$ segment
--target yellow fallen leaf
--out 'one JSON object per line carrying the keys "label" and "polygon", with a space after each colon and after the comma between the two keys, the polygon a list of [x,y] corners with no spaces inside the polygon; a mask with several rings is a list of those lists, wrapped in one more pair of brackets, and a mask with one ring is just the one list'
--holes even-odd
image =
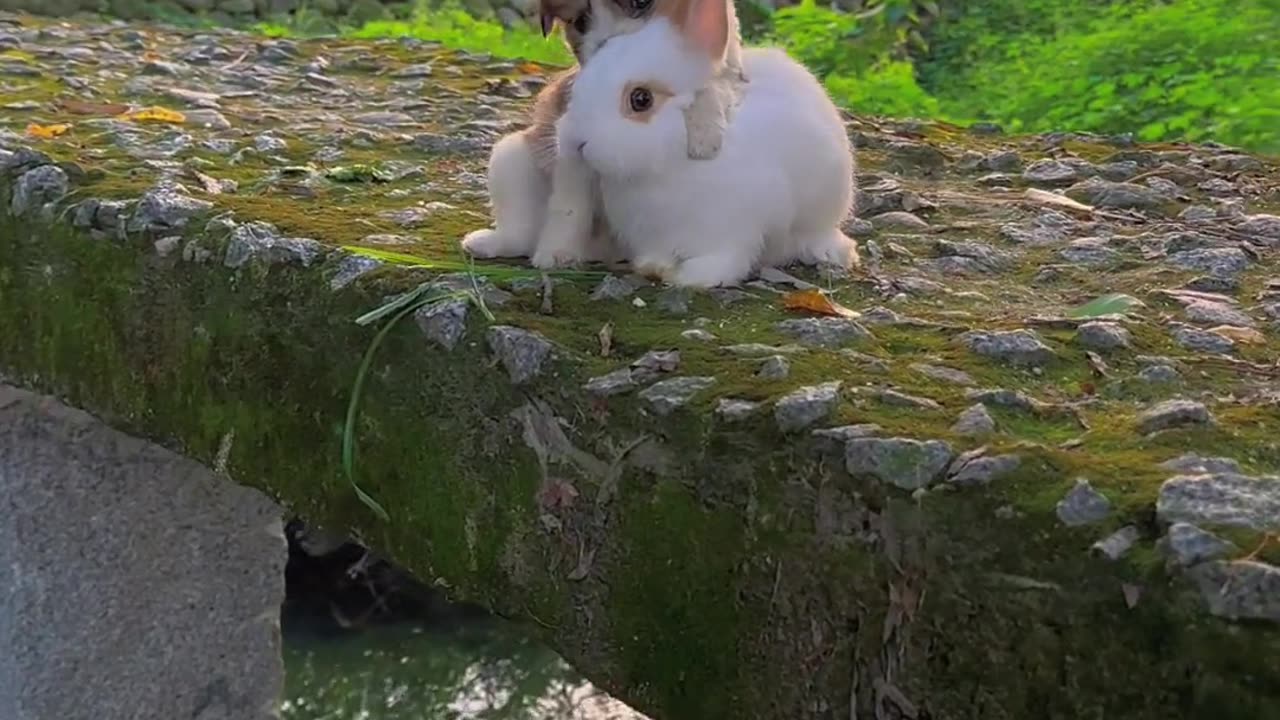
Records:
{"label": "yellow fallen leaf", "polygon": [[41,125],[33,123],[26,126],[26,133],[29,137],[44,139],[53,139],[66,133],[72,126],[68,124],[63,124]]}
{"label": "yellow fallen leaf", "polygon": [[783,298],[784,308],[788,310],[807,312],[822,315],[848,317],[860,317],[858,313],[841,305],[820,291],[815,289],[788,292]]}
{"label": "yellow fallen leaf", "polygon": [[530,62],[518,64],[517,66],[517,70],[524,74],[540,74],[543,72],[543,68],[538,64]]}
{"label": "yellow fallen leaf", "polygon": [[144,52],[141,59],[145,62],[155,62],[161,60],[161,56],[154,51],[149,50]]}
{"label": "yellow fallen leaf", "polygon": [[121,119],[139,122],[160,122],[180,124],[185,122],[186,116],[180,112],[157,106],[153,106],[124,113],[118,116]]}
{"label": "yellow fallen leaf", "polygon": [[1209,331],[1223,337],[1229,338],[1234,341],[1249,344],[1261,344],[1266,342],[1265,337],[1257,329],[1224,325],[1212,328]]}

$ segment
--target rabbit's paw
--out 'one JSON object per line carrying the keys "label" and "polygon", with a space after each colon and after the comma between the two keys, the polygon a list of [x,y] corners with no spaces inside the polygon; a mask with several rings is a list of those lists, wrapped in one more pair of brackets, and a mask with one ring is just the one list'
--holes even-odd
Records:
{"label": "rabbit's paw", "polygon": [[486,259],[504,257],[516,257],[528,254],[530,243],[527,239],[497,230],[488,228],[470,232],[462,240],[463,249],[472,256],[479,259]]}
{"label": "rabbit's paw", "polygon": [[671,283],[678,286],[706,288],[727,285],[736,285],[751,274],[752,266],[752,258],[740,253],[719,253],[690,258],[682,262],[669,277]]}
{"label": "rabbit's paw", "polygon": [[581,248],[572,243],[564,242],[551,242],[541,241],[530,259],[532,266],[542,269],[553,269],[573,266],[588,260]]}
{"label": "rabbit's paw", "polygon": [[813,265],[832,265],[842,268],[855,268],[861,265],[856,242],[839,230],[833,228],[797,239],[796,246],[800,251],[801,261]]}

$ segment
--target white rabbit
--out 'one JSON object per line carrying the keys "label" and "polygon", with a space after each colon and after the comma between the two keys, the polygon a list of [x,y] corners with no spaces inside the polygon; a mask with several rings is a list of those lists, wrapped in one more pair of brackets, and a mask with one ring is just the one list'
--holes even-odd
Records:
{"label": "white rabbit", "polygon": [[730,35],[730,20],[723,0],[684,0],[684,13],[655,19],[635,32],[612,38],[579,73],[566,112],[558,123],[560,155],[579,151],[586,166],[599,175],[599,189],[607,222],[637,270],[685,287],[737,284],[763,265],[828,263],[846,267],[858,263],[856,244],[839,229],[853,206],[853,152],[840,114],[814,75],[779,49],[746,49],[741,57],[747,82],[728,122],[719,154],[710,160],[694,161],[687,158],[684,110],[720,70]]}
{"label": "white rabbit", "polygon": [[[558,155],[555,125],[566,109],[579,67],[559,75],[537,96],[529,128],[502,138],[492,149],[489,165],[488,183],[495,228],[472,231],[463,240],[463,248],[472,255],[481,258],[529,256],[536,267],[555,267],[587,260],[610,260],[618,253],[594,192],[594,178],[576,154]],[[582,66],[612,37],[636,31],[653,17],[683,12],[685,0],[540,0],[543,34],[558,20],[563,24],[566,42]],[[742,83],[738,22],[731,0],[724,0],[732,31],[719,79],[706,87],[685,112],[688,157],[700,160],[712,158],[719,152],[732,90]]]}

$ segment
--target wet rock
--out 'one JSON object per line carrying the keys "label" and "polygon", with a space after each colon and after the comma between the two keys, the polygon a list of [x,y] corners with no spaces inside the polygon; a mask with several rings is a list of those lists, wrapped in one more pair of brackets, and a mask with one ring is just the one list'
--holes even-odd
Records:
{"label": "wet rock", "polygon": [[953,458],[953,451],[947,443],[935,440],[925,441],[899,437],[886,439],[874,438],[857,438],[847,441],[845,452],[846,469],[851,475],[869,477],[909,491],[923,488],[940,479]]}
{"label": "wet rock", "polygon": [[972,386],[977,383],[968,373],[954,368],[923,363],[913,363],[910,368],[919,373],[933,379],[959,386]]}
{"label": "wet rock", "polygon": [[146,192],[138,203],[128,223],[128,232],[164,232],[182,229],[190,220],[211,210],[213,206],[211,202],[194,198],[182,193],[171,187],[161,186]]}
{"label": "wet rock", "polygon": [[832,381],[813,386],[802,387],[780,398],[774,406],[774,416],[778,429],[785,433],[794,432],[805,429],[829,416],[835,409],[839,400],[840,381]]}
{"label": "wet rock", "polygon": [[1158,543],[1158,549],[1175,564],[1184,567],[1189,567],[1205,561],[1214,560],[1239,552],[1239,548],[1233,544],[1192,524],[1183,522],[1174,522],[1168,529],[1167,533]]}
{"label": "wet rock", "polygon": [[453,350],[465,332],[470,303],[462,299],[429,303],[414,311],[414,321],[427,338],[447,351]]}
{"label": "wet rock", "polygon": [[747,419],[753,415],[760,409],[761,403],[746,400],[722,398],[718,401],[715,411],[717,417],[727,422],[739,422]]}
{"label": "wet rock", "polygon": [[639,397],[648,404],[654,413],[660,416],[666,416],[688,403],[698,393],[711,387],[717,380],[713,377],[686,376],[674,378],[657,382],[639,393]]}
{"label": "wet rock", "polygon": [[1261,562],[1241,560],[1233,562],[1217,561],[1202,563],[1188,571],[1212,615],[1234,620],[1261,620],[1280,623],[1280,568]]}
{"label": "wet rock", "polygon": [[996,432],[996,424],[985,405],[978,403],[971,406],[961,413],[951,428],[952,432],[965,436],[981,436]]}
{"label": "wet rock", "polygon": [[1112,507],[1110,501],[1093,487],[1087,479],[1078,478],[1073,487],[1056,506],[1056,515],[1066,526],[1073,527],[1099,522],[1110,515]]}
{"label": "wet rock", "polygon": [[1159,468],[1182,474],[1211,473],[1241,473],[1240,464],[1234,459],[1222,457],[1206,457],[1193,453],[1187,453],[1160,463]]}
{"label": "wet rock", "polygon": [[1166,259],[1166,263],[1182,269],[1206,273],[1214,276],[1225,277],[1237,275],[1247,269],[1251,263],[1250,257],[1238,248],[1197,248],[1171,254]]}
{"label": "wet rock", "polygon": [[1119,560],[1128,553],[1141,537],[1139,529],[1132,525],[1126,525],[1105,538],[1093,544],[1091,548],[1092,552],[1113,561]]}
{"label": "wet rock", "polygon": [[1233,472],[1216,472],[1174,476],[1163,483],[1158,494],[1156,509],[1158,518],[1164,523],[1185,522],[1201,526],[1223,526],[1247,528],[1261,532],[1280,532],[1280,478],[1270,476],[1256,477]]}
{"label": "wet rock", "polygon": [[1227,354],[1232,352],[1236,343],[1231,339],[1219,334],[1186,325],[1175,324],[1170,327],[1171,334],[1176,342],[1183,347],[1193,351],[1220,354]]}
{"label": "wet rock", "polygon": [[538,333],[511,326],[495,325],[488,329],[486,337],[490,350],[496,355],[506,370],[512,383],[519,385],[527,383],[542,373],[545,363],[551,354],[552,344]]}
{"label": "wet rock", "polygon": [[1094,178],[1072,186],[1064,192],[1067,196],[1080,202],[1102,208],[1131,209],[1143,209],[1158,208],[1170,200],[1161,193],[1146,186],[1129,183],[1120,183]]}
{"label": "wet rock", "polygon": [[630,368],[622,368],[604,375],[591,378],[583,385],[583,389],[590,394],[600,397],[608,397],[629,392],[633,390],[638,386]]}
{"label": "wet rock", "polygon": [[228,242],[223,262],[224,266],[230,268],[239,268],[255,260],[271,265],[293,264],[309,267],[324,253],[324,246],[313,239],[280,237],[275,227],[267,223],[251,222],[235,227]]}
{"label": "wet rock", "polygon": [[62,169],[54,165],[42,165],[26,171],[19,176],[13,187],[9,210],[16,217],[23,217],[42,210],[46,204],[57,202],[69,192],[69,178]]}
{"label": "wet rock", "polygon": [[779,380],[787,378],[790,372],[790,365],[786,357],[779,355],[772,355],[764,360],[756,374],[759,378],[770,380]]}
{"label": "wet rock", "polygon": [[779,322],[774,326],[779,332],[793,337],[802,345],[834,348],[854,342],[867,340],[872,337],[870,332],[853,319],[834,317],[789,319]]}
{"label": "wet rock", "polygon": [[358,255],[348,255],[340,261],[333,276],[330,280],[330,290],[337,291],[347,286],[361,276],[383,264],[381,261],[370,257]]}
{"label": "wet rock", "polygon": [[1175,399],[1162,402],[1143,412],[1137,420],[1140,433],[1147,434],[1167,429],[1209,424],[1214,420],[1204,403],[1182,399]]}
{"label": "wet rock", "polygon": [[947,473],[946,482],[954,486],[963,487],[986,485],[995,480],[1014,472],[1021,465],[1021,458],[1015,454],[988,456],[982,455],[974,456],[970,453],[966,453],[951,463]]}
{"label": "wet rock", "polygon": [[1225,325],[1241,327],[1252,327],[1256,324],[1245,312],[1225,303],[1206,300],[1198,300],[1185,305],[1184,314],[1191,322],[1210,325]]}
{"label": "wet rock", "polygon": [[975,331],[966,332],[960,336],[960,341],[973,352],[979,355],[1016,366],[1038,366],[1046,364],[1055,358],[1055,354],[1040,338],[1034,331],[1023,329],[1012,331],[997,331],[993,332]]}
{"label": "wet rock", "polygon": [[1087,349],[1099,351],[1109,351],[1129,347],[1131,342],[1131,336],[1128,330],[1118,323],[1099,321],[1092,321],[1081,324],[1078,328],[1074,339],[1076,343]]}

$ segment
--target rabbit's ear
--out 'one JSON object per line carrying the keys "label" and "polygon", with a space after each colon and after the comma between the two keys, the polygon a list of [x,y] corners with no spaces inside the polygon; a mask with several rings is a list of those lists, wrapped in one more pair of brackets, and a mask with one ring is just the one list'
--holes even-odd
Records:
{"label": "rabbit's ear", "polygon": [[733,0],[672,0],[671,5],[673,12],[671,20],[680,32],[693,47],[704,52],[715,61],[722,60],[726,52],[729,36],[728,3]]}

